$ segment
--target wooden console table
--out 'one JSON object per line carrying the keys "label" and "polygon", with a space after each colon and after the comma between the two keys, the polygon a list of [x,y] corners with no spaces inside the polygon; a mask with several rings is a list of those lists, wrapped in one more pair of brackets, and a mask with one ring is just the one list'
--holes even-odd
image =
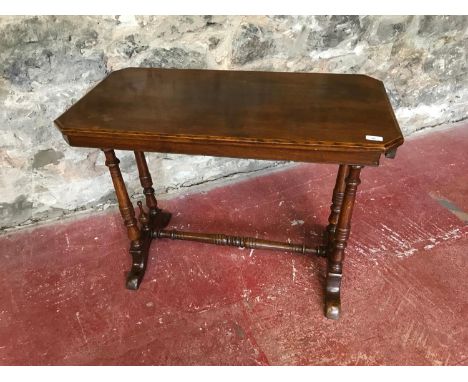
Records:
{"label": "wooden console table", "polygon": [[[340,314],[340,293],[343,260],[361,168],[366,165],[377,166],[382,155],[393,158],[403,138],[382,82],[364,75],[357,75],[230,71],[129,68],[113,72],[55,121],[67,142],[72,146],[103,149],[113,182],[121,214],[128,231],[132,264],[126,283],[128,289],[138,289],[145,272],[150,244],[153,239],[170,238],[250,248],[273,249],[327,257],[328,264],[325,291],[325,313],[328,318],[337,319]],[[242,237],[166,230],[171,214],[160,209],[157,204],[151,178],[144,155],[145,151],[169,153],[339,164],[328,223],[324,233],[324,241],[313,248],[304,245]],[[114,149],[134,151],[140,179],[146,201],[147,213],[139,201],[140,216],[137,220],[124,183]]]}

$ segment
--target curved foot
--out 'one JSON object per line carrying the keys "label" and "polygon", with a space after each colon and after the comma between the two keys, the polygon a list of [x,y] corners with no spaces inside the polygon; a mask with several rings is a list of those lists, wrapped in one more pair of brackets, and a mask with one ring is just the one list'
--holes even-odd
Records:
{"label": "curved foot", "polygon": [[128,272],[126,282],[126,288],[132,290],[137,290],[144,276],[146,268],[148,255],[149,247],[151,240],[148,234],[144,232],[141,245],[137,247],[132,246],[130,249],[130,253],[132,257],[132,269]]}
{"label": "curved foot", "polygon": [[341,285],[341,281],[342,275],[337,273],[328,273],[327,275],[325,295],[325,314],[327,318],[335,320],[339,319],[341,311],[340,289]]}
{"label": "curved foot", "polygon": [[325,314],[328,319],[338,320],[340,318],[341,306],[340,300],[338,295],[338,297],[339,298],[331,300],[333,299],[326,300],[325,305]]}
{"label": "curved foot", "polygon": [[148,229],[142,229],[141,245],[137,246],[132,245],[130,249],[130,253],[132,257],[132,269],[128,272],[126,282],[126,288],[130,290],[138,290],[144,276],[147,264],[149,250],[152,239],[151,230],[150,228],[157,229],[162,229],[166,227],[170,221],[171,215],[170,213],[157,209],[151,209],[149,216],[149,224]]}
{"label": "curved foot", "polygon": [[142,280],[144,275],[144,271],[139,270],[137,271],[132,268],[132,270],[128,273],[126,281],[126,288],[130,290],[137,290]]}
{"label": "curved foot", "polygon": [[133,273],[134,272],[130,271],[127,277],[126,284],[126,288],[130,290],[137,290],[138,288],[142,278],[138,275]]}

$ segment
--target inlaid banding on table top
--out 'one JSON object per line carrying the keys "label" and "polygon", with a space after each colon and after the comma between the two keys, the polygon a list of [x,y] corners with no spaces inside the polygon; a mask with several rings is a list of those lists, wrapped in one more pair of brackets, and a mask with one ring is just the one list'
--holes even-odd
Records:
{"label": "inlaid banding on table top", "polygon": [[204,135],[195,135],[175,134],[171,135],[165,134],[159,134],[151,132],[127,132],[124,134],[118,130],[111,130],[107,129],[103,130],[98,127],[86,129],[77,129],[61,127],[60,122],[56,122],[60,128],[64,136],[77,137],[112,137],[116,138],[123,137],[127,139],[132,139],[157,140],[163,142],[171,142],[175,143],[182,142],[195,142],[208,143],[212,142],[227,143],[235,145],[250,144],[272,145],[291,146],[307,149],[314,148],[325,148],[328,150],[355,149],[359,151],[380,151],[383,153],[397,147],[403,143],[403,138],[397,138],[384,144],[379,142],[370,142],[363,136],[363,144],[341,142],[292,140],[270,139],[259,139],[244,137],[228,137]]}

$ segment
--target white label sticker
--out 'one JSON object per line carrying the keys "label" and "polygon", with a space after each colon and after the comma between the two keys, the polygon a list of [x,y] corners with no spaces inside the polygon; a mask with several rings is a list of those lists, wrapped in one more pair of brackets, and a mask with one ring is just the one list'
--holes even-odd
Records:
{"label": "white label sticker", "polygon": [[383,137],[381,136],[366,135],[366,140],[373,141],[377,141],[381,142],[383,141]]}

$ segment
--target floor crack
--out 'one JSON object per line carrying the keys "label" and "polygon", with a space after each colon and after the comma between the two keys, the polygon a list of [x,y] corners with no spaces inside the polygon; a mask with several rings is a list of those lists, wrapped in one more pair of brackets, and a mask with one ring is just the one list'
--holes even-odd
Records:
{"label": "floor crack", "polygon": [[239,175],[256,173],[261,171],[268,170],[274,168],[279,167],[285,163],[283,162],[274,162],[273,164],[258,169],[242,171],[233,172],[225,175],[221,175],[214,178],[207,179],[196,182],[190,183],[183,183],[179,185],[175,186],[169,186],[164,189],[167,194],[168,192],[185,188],[188,188],[214,182],[224,179],[228,179],[233,178]]}

